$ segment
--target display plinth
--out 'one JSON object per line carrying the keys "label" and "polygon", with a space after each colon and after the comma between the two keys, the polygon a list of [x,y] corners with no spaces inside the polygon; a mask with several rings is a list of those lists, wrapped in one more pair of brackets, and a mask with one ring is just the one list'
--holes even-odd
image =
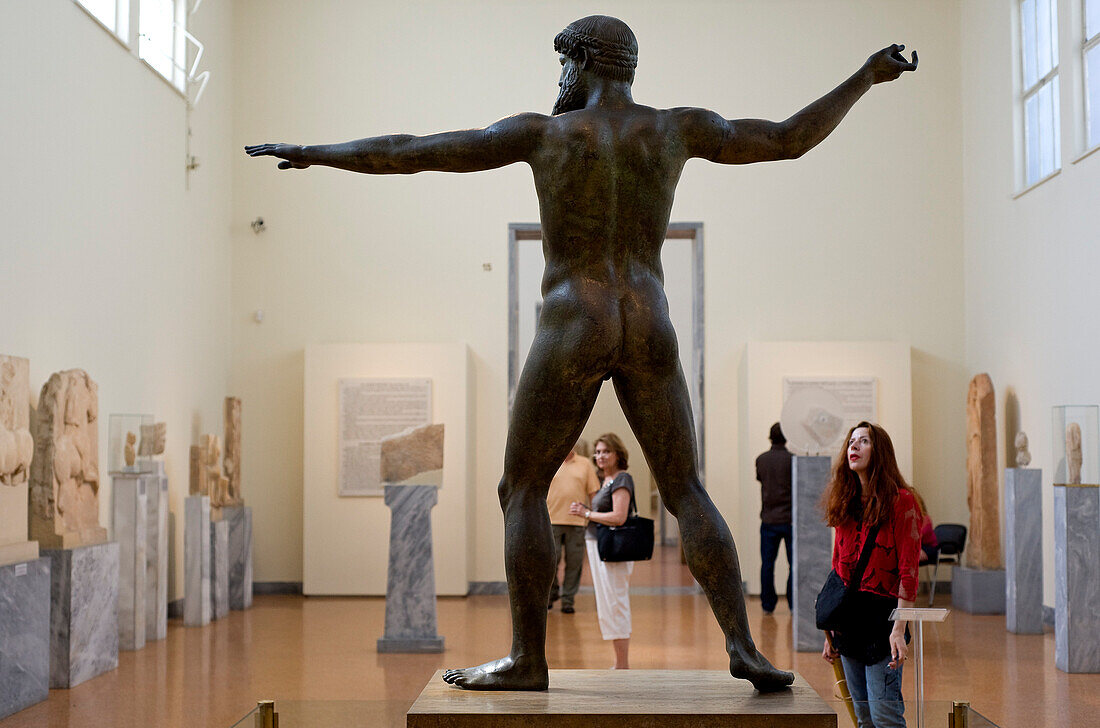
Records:
{"label": "display plinth", "polygon": [[0,719],[47,698],[49,686],[50,634],[50,559],[42,557],[24,563],[0,565]]}
{"label": "display plinth", "polygon": [[147,483],[146,554],[146,641],[165,639],[167,634],[168,550],[168,481],[162,461],[146,461],[141,465]]}
{"label": "display plinth", "polygon": [[816,627],[815,600],[831,568],[831,529],[825,522],[820,506],[821,499],[830,478],[831,458],[824,456],[795,456],[792,460],[792,520],[793,524],[792,575],[793,594],[792,605],[792,641],[796,651],[821,652],[824,634]]}
{"label": "display plinth", "polygon": [[534,724],[542,728],[621,728],[625,726],[659,726],[663,728],[838,728],[836,712],[798,674],[791,689],[774,693],[758,694],[747,681],[733,679],[728,673],[719,671],[617,670],[550,670],[549,690],[536,692],[464,691],[442,682],[440,670],[433,676],[407,713],[406,728],[528,728]]}
{"label": "display plinth", "polygon": [[228,571],[229,608],[236,611],[251,608],[253,597],[252,542],[252,508],[241,505],[221,507],[221,518],[229,523],[228,542]]}
{"label": "display plinth", "polygon": [[117,668],[119,644],[118,618],[119,546],[116,541],[71,549],[43,549],[43,555],[50,558],[51,591],[50,688],[70,688],[100,674]]}
{"label": "display plinth", "polygon": [[185,532],[184,536],[185,564],[184,625],[189,626],[204,626],[210,622],[211,602],[210,590],[211,586],[211,539],[210,500],[208,496],[196,495],[185,498]]}
{"label": "display plinth", "polygon": [[963,612],[982,615],[998,615],[1005,614],[1006,581],[1006,572],[1002,569],[974,569],[964,566],[955,566],[952,575],[952,605]]}
{"label": "display plinth", "polygon": [[147,565],[146,561],[147,537],[147,481],[138,473],[124,473],[114,472],[112,478],[114,539],[119,543],[119,566],[120,570],[118,614],[119,649],[129,651],[143,649],[146,639],[146,585]]}
{"label": "display plinth", "polygon": [[387,485],[383,486],[385,503],[392,510],[391,521],[384,636],[377,640],[377,652],[435,653],[444,652],[444,639],[437,634],[436,596],[431,541],[431,509],[437,502],[437,487],[428,485]]}
{"label": "display plinth", "polygon": [[216,521],[211,523],[210,535],[211,539],[211,583],[210,587],[211,605],[211,619],[216,620],[226,616],[229,610],[229,545],[229,523],[225,521]]}
{"label": "display plinth", "polygon": [[1043,634],[1042,612],[1043,570],[1042,566],[1041,479],[1042,470],[1008,467],[1005,471],[1005,499],[1006,629],[1017,634]]}
{"label": "display plinth", "polygon": [[1100,485],[1054,485],[1055,570],[1055,664],[1058,669],[1070,673],[1100,673],[1100,561]]}

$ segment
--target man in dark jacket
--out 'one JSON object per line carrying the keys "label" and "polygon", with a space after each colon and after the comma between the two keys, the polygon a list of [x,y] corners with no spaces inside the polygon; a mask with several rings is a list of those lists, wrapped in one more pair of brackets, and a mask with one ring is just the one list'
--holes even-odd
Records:
{"label": "man in dark jacket", "polygon": [[[761,539],[761,604],[766,615],[773,612],[778,600],[774,580],[775,565],[781,541],[785,544],[786,555],[789,569],[792,563],[792,508],[791,503],[792,481],[792,455],[785,447],[786,440],[779,423],[774,423],[770,430],[771,448],[756,459],[756,476],[761,484],[761,498],[762,502],[760,535]],[[790,609],[792,599],[792,579],[789,571],[786,587],[786,600]]]}

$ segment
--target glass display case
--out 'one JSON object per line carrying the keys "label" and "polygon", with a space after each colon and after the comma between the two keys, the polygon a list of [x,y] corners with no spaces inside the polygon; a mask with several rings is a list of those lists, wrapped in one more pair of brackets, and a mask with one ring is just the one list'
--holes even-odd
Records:
{"label": "glass display case", "polygon": [[151,459],[149,455],[139,456],[139,447],[143,425],[147,428],[154,424],[154,416],[149,414],[110,414],[109,419],[108,444],[108,470],[112,473],[123,473],[142,472],[141,463]]}
{"label": "glass display case", "polygon": [[1100,407],[1093,405],[1067,405],[1053,407],[1053,438],[1054,484],[1100,484]]}

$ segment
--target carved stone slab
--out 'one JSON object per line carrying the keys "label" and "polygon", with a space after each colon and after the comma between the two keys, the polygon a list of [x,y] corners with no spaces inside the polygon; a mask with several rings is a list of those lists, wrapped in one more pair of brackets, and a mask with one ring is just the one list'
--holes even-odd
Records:
{"label": "carved stone slab", "polygon": [[441,485],[443,462],[444,424],[433,424],[408,429],[402,432],[381,439],[381,479],[384,484],[396,484]]}
{"label": "carved stone slab", "polygon": [[106,530],[99,525],[98,418],[98,387],[84,370],[74,369],[53,374],[41,390],[34,431],[35,450],[31,467],[29,536],[45,549],[69,548],[106,542]]}
{"label": "carved stone slab", "polygon": [[242,404],[240,399],[235,397],[226,397],[224,409],[225,448],[223,464],[224,474],[227,479],[227,505],[244,503],[241,492],[241,416]]}
{"label": "carved stone slab", "polygon": [[975,375],[970,384],[967,399],[967,437],[968,503],[970,511],[970,527],[966,549],[965,564],[972,569],[1003,569],[1003,563],[1000,544],[1000,503],[996,454],[995,395],[989,374]]}

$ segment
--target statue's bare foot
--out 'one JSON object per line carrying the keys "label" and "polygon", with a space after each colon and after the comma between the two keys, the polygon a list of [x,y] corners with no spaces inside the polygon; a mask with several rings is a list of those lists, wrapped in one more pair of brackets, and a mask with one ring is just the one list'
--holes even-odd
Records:
{"label": "statue's bare foot", "polygon": [[535,660],[531,658],[515,658],[509,656],[471,668],[446,670],[443,674],[443,681],[460,688],[472,690],[499,690],[540,691],[548,689],[548,668],[545,660]]}
{"label": "statue's bare foot", "polygon": [[789,688],[794,680],[794,673],[777,669],[762,655],[756,652],[753,657],[731,656],[730,663],[730,672],[733,677],[749,680],[760,693],[773,692]]}

